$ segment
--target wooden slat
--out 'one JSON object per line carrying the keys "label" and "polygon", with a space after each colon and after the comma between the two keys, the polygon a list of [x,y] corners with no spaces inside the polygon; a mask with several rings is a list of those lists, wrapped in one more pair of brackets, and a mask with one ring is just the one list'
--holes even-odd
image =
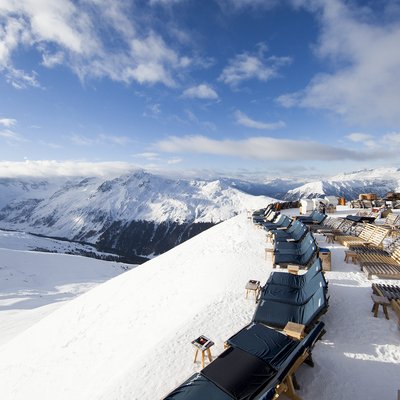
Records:
{"label": "wooden slat", "polygon": [[385,264],[372,264],[372,263],[367,265],[363,265],[362,269],[366,274],[368,279],[370,279],[374,276],[385,279],[400,279],[400,266],[391,265]]}
{"label": "wooden slat", "polygon": [[389,299],[390,300],[400,300],[400,286],[384,284],[372,284],[372,288],[374,292],[375,293],[381,296],[383,296]]}

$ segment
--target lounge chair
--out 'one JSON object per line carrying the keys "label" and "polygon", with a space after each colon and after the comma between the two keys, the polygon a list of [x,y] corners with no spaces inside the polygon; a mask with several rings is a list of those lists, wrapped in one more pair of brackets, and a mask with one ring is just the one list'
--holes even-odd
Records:
{"label": "lounge chair", "polygon": [[400,279],[400,265],[394,265],[379,263],[366,263],[362,265],[362,269],[366,274],[368,279],[372,279],[374,277],[381,279]]}
{"label": "lounge chair", "polygon": [[285,215],[284,214],[280,214],[277,219],[271,222],[268,222],[262,223],[263,229],[269,231],[269,230],[282,228],[283,229],[288,228],[292,222],[292,219]]}
{"label": "lounge chair", "polygon": [[289,228],[285,229],[278,230],[274,230],[270,231],[270,235],[272,239],[272,242],[297,242],[301,240],[305,236],[308,231],[308,229],[306,225],[299,221],[294,221]]}
{"label": "lounge chair", "polygon": [[276,252],[273,256],[273,265],[274,269],[278,264],[281,267],[286,267],[290,264],[306,267],[313,261],[318,252],[318,247],[315,241],[309,244],[305,243],[301,254],[283,254]]}
{"label": "lounge chair", "polygon": [[295,219],[298,220],[299,220],[305,224],[320,224],[324,221],[323,220],[327,218],[327,215],[325,214],[314,210],[309,216],[300,216]]}
{"label": "lounge chair", "polygon": [[284,303],[276,301],[261,299],[253,317],[253,322],[259,322],[275,328],[283,329],[288,322],[292,322],[304,325],[307,329],[328,309],[328,301],[325,288],[320,287],[308,301],[304,304],[299,306],[297,305]]}
{"label": "lounge chair", "polygon": [[278,302],[282,302],[287,304],[300,305],[306,304],[310,299],[321,287],[327,289],[327,283],[325,279],[324,275],[322,271],[321,271],[312,278],[301,288],[293,288],[285,285],[267,284],[265,285],[260,294],[260,300],[269,300]]}
{"label": "lounge chair", "polygon": [[272,272],[266,284],[272,284],[283,285],[288,286],[294,288],[301,288],[305,286],[309,280],[310,280],[318,273],[322,271],[322,263],[320,258],[318,256],[314,261],[310,267],[307,272],[301,275],[296,275],[285,272],[275,271]]}
{"label": "lounge chair", "polygon": [[275,242],[274,251],[275,254],[293,254],[300,255],[304,253],[304,252],[315,240],[312,234],[309,232],[298,242]]}

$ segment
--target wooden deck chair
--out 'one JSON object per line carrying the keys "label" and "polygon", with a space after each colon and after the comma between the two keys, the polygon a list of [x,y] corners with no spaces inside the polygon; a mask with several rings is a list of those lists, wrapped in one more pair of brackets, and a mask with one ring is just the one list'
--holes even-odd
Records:
{"label": "wooden deck chair", "polygon": [[367,252],[359,254],[358,259],[359,259],[359,263],[361,267],[366,266],[370,266],[374,264],[384,265],[389,265],[400,266],[400,247],[398,244],[393,250],[391,254],[367,253]]}
{"label": "wooden deck chair", "polygon": [[[390,231],[389,229],[380,227],[381,226],[375,226],[374,232],[370,238],[367,242],[361,244],[361,245],[352,241],[347,245],[350,249],[359,253],[367,252],[368,253],[374,252],[375,248],[377,250],[383,250],[383,242],[385,238],[389,235]],[[378,254],[381,251],[377,251]],[[383,252],[380,254],[384,254],[384,250]]]}
{"label": "wooden deck chair", "polygon": [[389,213],[382,224],[378,225],[381,227],[392,228],[396,227],[400,225],[400,216],[399,214]]}
{"label": "wooden deck chair", "polygon": [[353,236],[349,235],[339,236],[335,239],[338,241],[343,245],[349,247],[349,245],[353,244],[354,245],[361,245],[365,243],[369,243],[371,239],[375,232],[375,228],[373,225],[369,224],[365,224],[364,228],[362,230],[358,236]]}
{"label": "wooden deck chair", "polygon": [[[351,228],[352,222],[347,220],[343,218],[333,218],[336,220],[332,222],[332,223],[330,227],[326,227],[317,229],[317,233],[328,233],[339,234],[342,232],[342,228],[345,232]],[[309,227],[312,228],[312,226]]]}
{"label": "wooden deck chair", "polygon": [[379,284],[372,284],[372,289],[374,294],[385,297],[389,300],[400,300],[400,286],[395,285]]}
{"label": "wooden deck chair", "polygon": [[372,279],[374,277],[381,279],[400,279],[400,265],[395,265],[375,263],[367,263],[362,266],[362,269],[365,273],[368,279]]}

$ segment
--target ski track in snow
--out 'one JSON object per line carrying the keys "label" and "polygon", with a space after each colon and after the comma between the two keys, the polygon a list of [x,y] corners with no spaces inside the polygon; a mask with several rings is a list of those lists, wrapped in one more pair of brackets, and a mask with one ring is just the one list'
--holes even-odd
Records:
{"label": "ski track in snow", "polygon": [[[223,351],[223,342],[250,321],[255,309],[254,300],[250,297],[246,301],[244,286],[249,279],[257,279],[264,283],[272,270],[270,261],[264,260],[265,234],[254,226],[243,214],[216,226],[160,256],[87,292],[46,317],[0,348],[1,400],[39,399],[110,400],[155,399],[161,398],[193,373],[200,370],[200,363],[193,364],[194,350],[190,342],[202,333],[208,336],[216,343],[211,349],[214,357]],[[332,271],[326,274],[329,284],[330,307],[322,319],[326,324],[326,335],[316,345],[313,355],[315,368],[302,365],[296,375],[301,386],[299,394],[303,399],[394,399],[400,386],[400,333],[397,327],[397,318],[390,308],[390,321],[384,319],[381,309],[376,319],[371,312],[371,283],[356,265],[344,263],[344,248],[337,244],[328,244],[317,234],[321,247],[329,248],[332,253]]]}

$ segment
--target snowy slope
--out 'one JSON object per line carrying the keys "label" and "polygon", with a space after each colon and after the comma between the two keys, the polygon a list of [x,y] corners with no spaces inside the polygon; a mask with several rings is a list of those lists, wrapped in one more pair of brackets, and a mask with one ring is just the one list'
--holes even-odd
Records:
{"label": "snowy slope", "polygon": [[[5,400],[46,399],[105,400],[151,400],[160,398],[195,371],[200,369],[199,364],[193,364],[193,349],[189,342],[200,334],[209,335],[217,344],[211,349],[214,355],[223,351],[223,341],[249,322],[255,308],[254,300],[244,298],[244,287],[248,279],[259,279],[264,283],[272,269],[271,264],[264,259],[265,235],[242,215],[214,227],[155,259],[144,264],[99,286],[67,304],[0,348],[0,365],[1,397]],[[324,317],[328,331],[323,341],[317,344],[314,354],[315,369],[302,366],[297,376],[302,385],[301,395],[305,400],[338,398],[338,386],[342,399],[378,398],[385,399],[394,397],[398,387],[398,371],[400,363],[400,339],[393,314],[389,321],[373,317],[370,311],[370,282],[353,266],[343,263],[343,247],[328,244],[332,251],[333,271],[327,273],[331,298],[329,311]]]}
{"label": "snowy slope", "polygon": [[339,174],[328,179],[318,181],[310,182],[288,191],[284,198],[290,200],[304,198],[308,198],[319,197],[323,195],[329,195],[342,196],[348,199],[356,199],[360,193],[375,193],[379,196],[383,196],[390,191],[400,191],[400,169],[394,168],[377,168],[379,169],[364,170],[348,173]]}
{"label": "snowy slope", "polygon": [[[76,256],[25,251],[0,248],[0,345],[8,341],[19,333],[24,331],[29,327],[65,303],[103,282],[133,267],[132,265],[102,261]],[[16,236],[2,241],[2,245],[10,245],[16,247]],[[27,246],[25,238],[19,236],[19,247]]]}
{"label": "snowy slope", "polygon": [[0,248],[16,250],[26,250],[70,254],[83,255],[91,253],[98,258],[105,257],[112,257],[116,258],[115,255],[100,252],[92,245],[73,242],[65,240],[60,240],[37,236],[25,232],[0,230]]}

